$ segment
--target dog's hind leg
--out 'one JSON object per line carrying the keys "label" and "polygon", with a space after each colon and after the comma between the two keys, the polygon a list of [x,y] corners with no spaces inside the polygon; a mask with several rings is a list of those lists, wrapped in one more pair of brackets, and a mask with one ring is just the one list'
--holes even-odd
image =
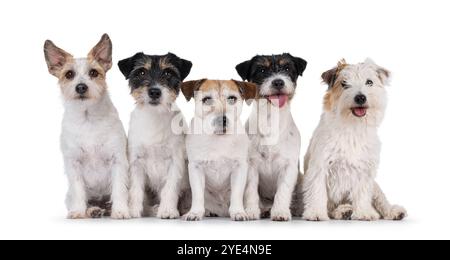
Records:
{"label": "dog's hind leg", "polygon": [[376,182],[374,185],[374,191],[373,204],[375,208],[385,220],[395,220],[397,221],[402,220],[407,217],[407,212],[403,207],[396,205],[391,205],[387,199],[385,195],[378,184]]}

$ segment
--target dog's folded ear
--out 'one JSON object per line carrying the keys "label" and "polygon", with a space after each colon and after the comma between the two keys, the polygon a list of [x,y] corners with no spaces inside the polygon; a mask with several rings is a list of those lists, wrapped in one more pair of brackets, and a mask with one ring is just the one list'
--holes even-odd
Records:
{"label": "dog's folded ear", "polygon": [[329,89],[333,88],[334,84],[335,84],[337,79],[339,75],[339,72],[347,66],[346,60],[345,59],[341,59],[343,60],[339,61],[338,65],[332,69],[331,69],[327,71],[322,74],[322,78],[323,82],[327,84]]}
{"label": "dog's folded ear", "polygon": [[337,67],[336,67],[323,73],[321,77],[322,77],[323,82],[327,84],[330,90],[332,88],[335,82],[337,75]]}
{"label": "dog's folded ear", "polygon": [[174,65],[176,66],[180,73],[181,81],[183,81],[189,74],[191,70],[193,65],[192,62],[189,61],[184,59],[179,58],[179,57],[172,53],[169,53],[168,56],[171,60]]}
{"label": "dog's folded ear", "polygon": [[253,60],[248,60],[236,66],[236,70],[241,78],[245,81],[247,80],[248,81],[250,77],[251,72],[251,68]]}
{"label": "dog's folded ear", "polygon": [[131,73],[134,69],[136,61],[144,56],[145,55],[141,52],[139,53],[137,53],[133,56],[129,58],[119,61],[118,65],[120,70],[127,80],[130,78]]}
{"label": "dog's folded ear", "polygon": [[295,66],[299,75],[302,76],[303,76],[303,74],[306,69],[307,65],[307,61],[304,60],[304,59],[297,57],[293,57],[292,55],[293,60],[295,64]]}
{"label": "dog's folded ear", "polygon": [[69,60],[73,59],[73,56],[55,45],[52,41],[48,40],[47,40],[44,45],[44,53],[46,61],[50,74],[56,77],[59,77],[59,75],[64,66]]}
{"label": "dog's folded ear", "polygon": [[391,72],[388,70],[376,64],[372,59],[368,58],[367,58],[365,62],[367,64],[369,64],[375,67],[376,70],[379,78],[383,85],[388,85],[390,82],[391,76]]}
{"label": "dog's folded ear", "polygon": [[207,79],[200,79],[202,80],[189,81],[182,83],[181,90],[187,101],[189,101],[195,96],[195,92],[198,91],[205,81],[207,81]]}
{"label": "dog's folded ear", "polygon": [[98,44],[92,49],[88,55],[88,59],[94,60],[99,63],[102,68],[103,68],[105,72],[110,70],[112,66],[112,43],[110,37],[106,34],[104,34]]}
{"label": "dog's folded ear", "polygon": [[242,97],[247,103],[249,105],[251,104],[253,100],[257,97],[257,85],[253,83],[239,81],[233,80],[233,81],[238,87],[240,93]]}

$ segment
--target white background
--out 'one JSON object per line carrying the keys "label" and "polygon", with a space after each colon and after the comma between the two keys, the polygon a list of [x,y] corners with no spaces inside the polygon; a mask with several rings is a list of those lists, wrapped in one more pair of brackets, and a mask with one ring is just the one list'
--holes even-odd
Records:
{"label": "white background", "polygon": [[[0,2],[0,90],[1,133],[0,138],[0,238],[71,239],[92,238],[125,239],[377,239],[450,238],[449,201],[450,194],[449,149],[449,113],[450,79],[449,1],[401,1],[383,0],[369,1],[351,0],[331,1],[267,0],[249,1],[236,0],[216,1],[205,0],[115,1],[85,1],[18,0]],[[343,57],[353,64],[369,57],[393,72],[393,80],[389,88],[390,100],[386,119],[380,131],[384,146],[378,180],[392,202],[401,204],[408,209],[410,217],[405,222],[349,223],[336,222],[309,223],[298,220],[290,223],[272,223],[268,221],[245,223],[233,223],[227,220],[208,220],[198,223],[189,223],[151,219],[124,221],[101,220],[73,221],[65,220],[64,198],[67,186],[59,148],[59,137],[63,108],[56,79],[48,74],[42,48],[47,37],[77,57],[84,57],[106,31],[113,39],[115,63],[140,51],[152,54],[164,54],[169,51],[194,62],[194,67],[188,79],[198,79],[203,77],[227,79],[238,78],[233,66],[257,54],[289,52],[310,62],[304,76],[299,81],[299,89],[293,104],[293,113],[303,138],[302,157],[321,113],[322,97],[327,87],[321,84],[320,75]],[[110,93],[126,127],[133,104],[126,82],[116,66],[108,75]],[[179,103],[188,120],[193,115],[193,106],[180,97]]]}

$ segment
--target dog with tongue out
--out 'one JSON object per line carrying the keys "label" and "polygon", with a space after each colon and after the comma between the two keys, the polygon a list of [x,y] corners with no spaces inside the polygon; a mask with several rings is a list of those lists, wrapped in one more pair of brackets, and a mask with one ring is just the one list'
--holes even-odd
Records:
{"label": "dog with tongue out", "polygon": [[250,160],[247,189],[245,195],[245,203],[246,211],[250,219],[255,220],[268,215],[274,221],[289,221],[292,217],[291,208],[292,197],[299,175],[299,161],[301,140],[299,131],[294,122],[290,109],[290,103],[295,93],[298,78],[303,75],[307,65],[305,60],[286,53],[281,55],[257,56],[238,65],[236,69],[242,79],[254,83],[258,86],[258,94],[250,117],[246,125],[246,129],[251,141],[249,156]]}

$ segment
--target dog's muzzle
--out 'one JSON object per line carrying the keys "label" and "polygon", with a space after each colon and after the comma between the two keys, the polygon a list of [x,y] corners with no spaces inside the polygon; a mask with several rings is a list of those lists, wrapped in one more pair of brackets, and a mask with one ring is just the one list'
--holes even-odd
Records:
{"label": "dog's muzzle", "polygon": [[222,116],[215,118],[212,123],[214,129],[214,133],[218,135],[222,135],[226,134],[228,127],[229,123],[229,119],[225,116]]}

